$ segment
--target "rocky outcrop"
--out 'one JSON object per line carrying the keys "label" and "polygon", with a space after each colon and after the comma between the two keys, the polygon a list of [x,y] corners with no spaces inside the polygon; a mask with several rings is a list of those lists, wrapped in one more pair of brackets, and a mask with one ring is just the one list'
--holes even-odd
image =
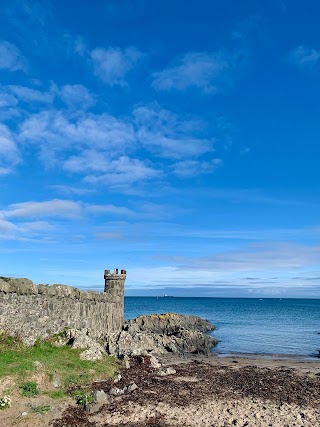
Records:
{"label": "rocky outcrop", "polygon": [[88,331],[82,330],[73,329],[69,329],[64,332],[64,336],[59,338],[54,344],[58,346],[64,345],[68,345],[72,348],[77,349],[83,349],[83,352],[80,353],[80,359],[85,360],[91,360],[91,361],[104,359],[105,351],[104,347],[95,340],[88,335]]}
{"label": "rocky outcrop", "polygon": [[208,321],[196,316],[180,315],[173,313],[167,313],[158,315],[141,316],[135,319],[128,320],[120,333],[109,335],[106,344],[106,349],[109,354],[122,358],[128,356],[146,354],[154,354],[161,355],[169,353],[186,354],[186,353],[199,354],[209,354],[213,346],[217,344],[216,339],[204,333],[215,329]]}

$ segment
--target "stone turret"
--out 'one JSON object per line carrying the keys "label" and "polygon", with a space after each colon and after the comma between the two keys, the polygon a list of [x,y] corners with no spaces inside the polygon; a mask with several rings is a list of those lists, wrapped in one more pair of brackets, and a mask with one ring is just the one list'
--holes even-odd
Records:
{"label": "stone turret", "polygon": [[104,273],[105,284],[104,291],[108,296],[108,300],[113,301],[117,303],[117,311],[116,316],[119,322],[120,322],[118,326],[121,328],[124,322],[124,284],[126,277],[126,270],[120,270],[120,274],[118,269],[114,269],[113,273],[110,272],[110,270],[105,270]]}

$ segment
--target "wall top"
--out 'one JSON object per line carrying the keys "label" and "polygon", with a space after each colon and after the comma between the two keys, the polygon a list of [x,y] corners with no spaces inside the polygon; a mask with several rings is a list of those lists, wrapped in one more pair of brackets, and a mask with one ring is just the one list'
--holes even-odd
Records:
{"label": "wall top", "polygon": [[112,274],[110,270],[105,270],[104,273],[104,278],[111,277],[115,277],[123,278],[120,276],[126,276],[126,270],[122,269],[121,269],[119,274],[119,269],[114,269],[113,273]]}
{"label": "wall top", "polygon": [[20,295],[43,295],[48,297],[71,298],[71,299],[96,301],[113,302],[107,294],[103,292],[87,291],[81,290],[77,288],[61,284],[47,285],[39,284],[41,285],[35,285],[31,280],[24,278],[5,278],[5,280],[0,278],[0,293],[10,294],[13,293]]}

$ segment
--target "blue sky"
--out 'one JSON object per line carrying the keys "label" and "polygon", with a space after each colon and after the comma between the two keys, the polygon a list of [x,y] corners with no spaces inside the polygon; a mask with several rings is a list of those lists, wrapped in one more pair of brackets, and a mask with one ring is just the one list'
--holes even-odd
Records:
{"label": "blue sky", "polygon": [[320,297],[320,220],[319,173],[320,57],[319,2],[290,0],[196,1],[113,0],[99,1],[0,0],[0,275],[27,276],[37,283],[64,283],[88,289],[103,289],[103,269],[124,268],[128,271],[126,295],[226,296],[243,297]]}

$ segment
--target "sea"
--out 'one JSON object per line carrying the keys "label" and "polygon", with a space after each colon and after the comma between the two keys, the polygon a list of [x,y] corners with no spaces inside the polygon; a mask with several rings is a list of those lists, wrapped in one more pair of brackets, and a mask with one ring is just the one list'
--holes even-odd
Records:
{"label": "sea", "polygon": [[217,346],[213,348],[213,353],[220,357],[238,355],[270,358],[285,358],[308,359],[320,360],[317,356],[320,349],[320,299],[242,298],[207,298],[175,297],[165,296],[163,297],[125,297],[125,318],[129,319],[145,314],[173,312],[181,314],[187,314],[199,316],[208,320],[216,329],[210,333],[219,341]]}

